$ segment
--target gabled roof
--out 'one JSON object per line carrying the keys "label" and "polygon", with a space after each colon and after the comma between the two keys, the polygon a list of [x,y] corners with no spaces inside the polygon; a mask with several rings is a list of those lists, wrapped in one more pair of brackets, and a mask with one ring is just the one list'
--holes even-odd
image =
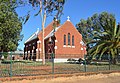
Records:
{"label": "gabled roof", "polygon": [[62,26],[58,26],[60,27],[57,27],[50,32],[44,39],[46,39],[53,36],[54,35],[54,31],[55,32]]}
{"label": "gabled roof", "polygon": [[[42,34],[42,31],[39,31],[39,29],[27,39],[24,44],[25,44],[33,40],[38,38],[38,36]],[[50,28],[52,28],[53,22],[52,22],[44,29],[45,33],[47,33],[48,35]]]}
{"label": "gabled roof", "polygon": [[[53,27],[53,22],[52,22],[46,27],[44,31],[45,31],[45,38],[43,39],[46,39],[53,36],[55,31],[56,33],[59,29],[60,28],[65,24],[68,23],[72,24],[69,19],[64,23],[64,24],[59,26],[54,29],[53,29],[52,25]],[[37,38],[38,38],[38,36],[42,34],[42,31],[36,30],[38,31],[34,33],[29,39],[25,41],[25,44]],[[76,31],[77,31],[77,30],[76,29]]]}
{"label": "gabled roof", "polygon": [[38,29],[35,33],[30,36],[25,42],[25,44],[33,40],[38,38],[38,33],[40,32],[39,29]]}
{"label": "gabled roof", "polygon": [[[45,27],[44,30],[45,33],[44,34],[45,38],[53,29],[53,21]],[[42,35],[42,30],[41,30],[38,35],[38,36],[43,37],[39,35]]]}

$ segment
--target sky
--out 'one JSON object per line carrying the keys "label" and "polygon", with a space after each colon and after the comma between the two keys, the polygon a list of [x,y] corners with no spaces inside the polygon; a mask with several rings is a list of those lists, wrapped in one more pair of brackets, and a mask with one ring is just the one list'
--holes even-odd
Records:
{"label": "sky", "polygon": [[[70,20],[73,24],[74,26],[81,21],[79,20],[81,19],[87,19],[87,18],[92,16],[93,14],[98,13],[98,14],[105,11],[109,13],[111,13],[115,15],[117,23],[120,22],[120,0],[67,0],[64,7],[63,13],[64,13],[61,17],[61,24],[62,24],[67,20],[67,16],[70,16]],[[24,6],[26,7],[18,8],[16,9],[17,13],[18,13],[19,17],[27,15],[27,14],[29,10],[31,11],[30,14],[31,17],[30,18],[25,25],[24,23],[23,26],[21,34],[25,35],[24,36],[23,40],[20,43],[19,41],[19,45],[18,48],[23,50],[24,48],[24,43],[33,33],[37,31],[37,29],[38,27],[41,31],[41,19],[39,15],[38,16],[34,16],[35,12],[36,14],[38,10],[33,10],[33,8],[29,6]],[[47,26],[53,19],[53,17],[51,16],[49,17],[47,17],[45,26]]]}

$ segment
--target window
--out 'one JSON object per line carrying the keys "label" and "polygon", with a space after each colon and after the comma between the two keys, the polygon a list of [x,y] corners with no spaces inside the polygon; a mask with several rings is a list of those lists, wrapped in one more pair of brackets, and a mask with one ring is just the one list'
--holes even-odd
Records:
{"label": "window", "polygon": [[72,46],[74,46],[74,34],[72,37]]}
{"label": "window", "polygon": [[64,45],[66,45],[66,35],[64,35]]}
{"label": "window", "polygon": [[68,45],[70,45],[70,33],[68,33]]}

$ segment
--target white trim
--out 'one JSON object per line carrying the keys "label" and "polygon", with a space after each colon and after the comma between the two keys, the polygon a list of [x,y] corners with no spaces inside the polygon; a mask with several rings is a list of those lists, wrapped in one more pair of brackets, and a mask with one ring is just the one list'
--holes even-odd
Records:
{"label": "white trim", "polygon": [[55,42],[58,42],[56,39]]}
{"label": "white trim", "polygon": [[86,47],[83,48],[86,50]]}
{"label": "white trim", "polygon": [[69,44],[67,47],[71,47]]}
{"label": "white trim", "polygon": [[30,51],[27,52],[30,53]]}
{"label": "white trim", "polygon": [[[70,61],[66,61],[70,58],[55,58],[54,61],[55,63],[68,62]],[[42,59],[36,59],[36,61],[42,61]],[[78,60],[80,58],[74,58],[72,59]],[[52,60],[50,59],[45,59],[50,61]]]}
{"label": "white trim", "polygon": [[36,61],[42,61],[42,59],[36,59]]}
{"label": "white trim", "polygon": [[54,29],[43,39],[46,39],[52,37],[54,35],[54,31],[56,32],[61,26],[57,27],[56,26],[55,31]]}
{"label": "white trim", "polygon": [[35,50],[38,51],[38,49]]}
{"label": "white trim", "polygon": [[63,45],[63,47],[68,47],[65,45]]}
{"label": "white trim", "polygon": [[69,58],[64,59],[62,58],[58,58],[60,59],[54,59],[55,64],[56,63],[63,62],[69,62],[67,61],[68,59]]}
{"label": "white trim", "polygon": [[75,48],[75,46],[67,45],[63,45],[63,47],[65,47],[72,48],[70,47]]}
{"label": "white trim", "polygon": [[34,51],[35,50],[32,50],[32,54]]}
{"label": "white trim", "polygon": [[41,43],[40,39],[39,42]]}
{"label": "white trim", "polygon": [[36,35],[38,35],[39,31],[39,29],[37,29],[37,31],[33,34],[31,34],[33,35],[29,37],[25,42],[26,43],[32,38]]}
{"label": "white trim", "polygon": [[55,46],[54,49],[57,49],[57,46]]}
{"label": "white trim", "polygon": [[85,60],[83,57],[82,60]]}
{"label": "white trim", "polygon": [[75,46],[72,46],[72,48],[75,48]]}
{"label": "white trim", "polygon": [[1,59],[4,59],[4,56],[2,56]]}
{"label": "white trim", "polygon": [[41,48],[39,48],[39,51],[41,51]]}
{"label": "white trim", "polygon": [[7,52],[10,53],[12,52]]}
{"label": "white trim", "polygon": [[33,37],[37,34],[34,34],[24,42],[26,43]]}
{"label": "white trim", "polygon": [[84,46],[85,46],[85,44],[81,39],[80,44]]}
{"label": "white trim", "polygon": [[31,47],[34,49],[35,49],[35,46]]}
{"label": "white trim", "polygon": [[[55,63],[66,62],[70,62],[66,60],[70,59],[68,58],[58,58],[56,59],[55,57],[54,61]],[[74,58],[72,59],[78,60],[80,58]]]}
{"label": "white trim", "polygon": [[27,54],[27,51],[24,53]]}
{"label": "white trim", "polygon": [[81,49],[82,50],[83,50],[82,46]]}
{"label": "white trim", "polygon": [[38,42],[37,40],[37,43],[41,43],[40,39]]}
{"label": "white trim", "polygon": [[37,45],[39,42],[40,41],[37,41]]}

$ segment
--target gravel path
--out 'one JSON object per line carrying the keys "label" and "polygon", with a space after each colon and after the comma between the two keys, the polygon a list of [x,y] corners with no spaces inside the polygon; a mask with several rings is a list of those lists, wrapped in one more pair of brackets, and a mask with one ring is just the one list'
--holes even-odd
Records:
{"label": "gravel path", "polygon": [[120,83],[120,73],[112,73],[110,74],[100,74],[96,75],[84,76],[79,76],[65,77],[60,77],[53,79],[42,79],[28,80],[14,81],[2,82],[5,83]]}

